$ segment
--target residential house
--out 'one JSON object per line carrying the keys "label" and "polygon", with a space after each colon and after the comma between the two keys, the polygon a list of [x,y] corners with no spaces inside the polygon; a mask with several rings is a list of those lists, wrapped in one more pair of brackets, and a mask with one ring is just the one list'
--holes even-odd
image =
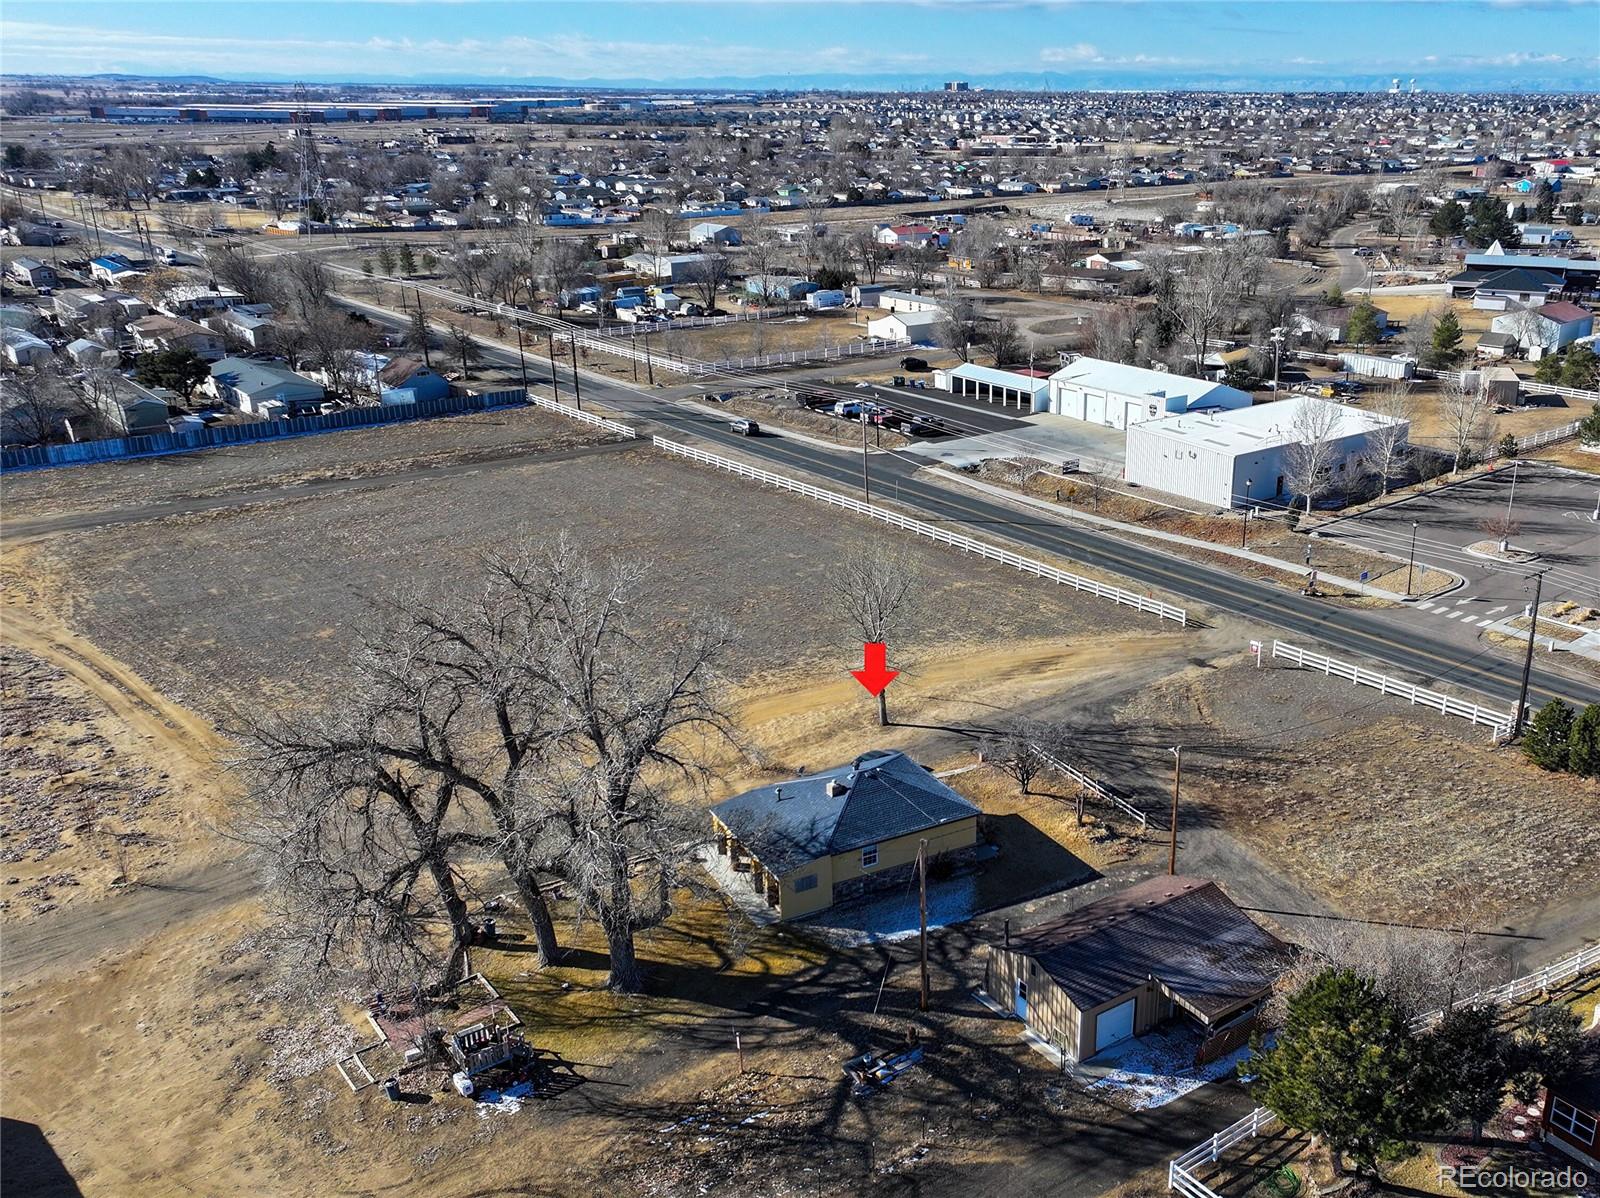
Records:
{"label": "residential house", "polygon": [[1474,308],[1484,310],[1504,310],[1511,304],[1540,306],[1562,289],[1562,280],[1553,273],[1521,267],[1511,267],[1489,273],[1478,280],[1472,294]]}
{"label": "residential house", "polygon": [[1561,1078],[1550,1082],[1545,1093],[1541,1121],[1546,1146],[1575,1160],[1589,1169],[1600,1171],[1600,1027],[1591,1027],[1585,1035],[1574,1066]]}
{"label": "residential house", "polygon": [[180,348],[190,350],[205,361],[215,362],[224,357],[226,351],[223,338],[217,333],[191,320],[159,315],[150,315],[134,321],[127,326],[133,336],[136,353],[147,353]]}
{"label": "residential house", "polygon": [[55,355],[47,342],[22,329],[0,326],[0,352],[6,361],[15,366],[26,367],[37,367],[46,365]]}
{"label": "residential house", "polygon": [[37,289],[56,287],[58,280],[56,272],[52,266],[30,257],[18,257],[10,263],[9,272],[13,278]]}
{"label": "residential house", "polygon": [[226,339],[234,339],[254,349],[264,349],[270,342],[274,325],[269,305],[241,305],[226,308],[204,318],[201,323]]}
{"label": "residential house", "polygon": [[1485,358],[1503,358],[1518,351],[1519,346],[1517,337],[1512,333],[1491,331],[1480,335],[1476,347],[1476,354]]}
{"label": "residential house", "polygon": [[715,222],[701,222],[690,227],[689,240],[692,245],[710,245],[716,247],[737,246],[741,244],[740,232],[732,226]]}
{"label": "residential house", "polygon": [[209,285],[187,283],[168,288],[157,303],[157,311],[169,316],[197,320],[232,308],[244,302],[244,296],[239,292],[213,284]]}
{"label": "residential house", "polygon": [[211,377],[204,386],[208,392],[219,400],[236,406],[246,413],[266,417],[293,416],[318,407],[326,396],[323,386],[276,363],[229,357],[216,362],[211,366]]}
{"label": "residential house", "polygon": [[940,300],[935,296],[900,290],[883,290],[876,297],[878,307],[890,312],[916,313],[943,312]]}
{"label": "residential house", "polygon": [[[1306,311],[1293,313],[1291,327],[1296,334],[1315,336],[1328,341],[1343,342],[1347,341],[1350,318],[1355,310],[1356,305],[1321,305]],[[1386,310],[1374,307],[1376,323],[1380,336],[1388,329],[1388,316]]]}
{"label": "residential house", "polygon": [[86,368],[116,365],[119,359],[118,353],[93,340],[85,338],[78,338],[66,344],[65,351],[70,360],[76,365]]}
{"label": "residential house", "polygon": [[1525,247],[1538,247],[1551,246],[1559,248],[1567,248],[1574,239],[1570,229],[1548,225],[1521,223],[1516,226],[1520,235],[1520,244]]}
{"label": "residential house", "polygon": [[932,345],[936,342],[940,323],[944,318],[942,312],[935,310],[914,312],[898,311],[869,321],[866,326],[869,337],[887,340],[902,340],[921,345]]}
{"label": "residential house", "polygon": [[447,396],[450,391],[450,382],[416,357],[402,356],[389,360],[377,373],[381,401],[387,403],[429,401]]}
{"label": "residential house", "polygon": [[924,843],[929,860],[976,845],[979,809],[902,752],[881,750],[865,753],[848,764],[745,792],[710,808],[718,855],[729,858],[734,870],[749,876],[751,886],[783,920],[816,913],[845,898],[907,878]]}
{"label": "residential house", "polygon": [[90,273],[95,280],[109,286],[117,286],[126,284],[145,273],[135,266],[126,256],[119,254],[111,254],[92,259],[90,263]]}
{"label": "residential house", "polygon": [[921,247],[939,241],[938,234],[929,226],[918,224],[904,224],[881,227],[874,236],[880,244],[891,246]]}
{"label": "residential house", "polygon": [[747,294],[768,301],[795,301],[818,289],[815,283],[797,276],[777,275],[747,277],[744,284]]}
{"label": "residential house", "polygon": [[983,991],[991,1000],[1022,1021],[1033,1034],[1071,1062],[1080,1062],[1171,1020],[1195,1029],[1210,1041],[1221,1033],[1243,1044],[1259,1008],[1290,960],[1290,947],[1257,924],[1212,881],[1189,876],[1159,876],[988,946]]}
{"label": "residential house", "polygon": [[1594,315],[1578,304],[1565,301],[1550,301],[1538,306],[1511,304],[1504,313],[1492,318],[1491,332],[1511,335],[1532,360],[1537,360],[1546,354],[1557,352],[1573,342],[1593,333]]}

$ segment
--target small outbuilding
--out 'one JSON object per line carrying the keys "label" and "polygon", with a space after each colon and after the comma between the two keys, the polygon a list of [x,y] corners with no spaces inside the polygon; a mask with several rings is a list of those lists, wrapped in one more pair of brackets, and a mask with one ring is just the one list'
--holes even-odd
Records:
{"label": "small outbuilding", "polygon": [[845,765],[746,792],[715,805],[710,811],[718,855],[730,858],[735,873],[748,875],[751,887],[785,920],[818,912],[873,885],[907,876],[925,840],[929,859],[975,845],[979,809],[902,752],[881,750],[863,754]]}
{"label": "small outbuilding", "polygon": [[942,313],[937,311],[895,312],[869,321],[866,325],[868,336],[892,341],[903,340],[914,344],[931,345],[937,340],[939,324],[944,320]]}
{"label": "small outbuilding", "polygon": [[1082,1061],[1171,1019],[1193,1024],[1209,1038],[1229,1030],[1243,1044],[1250,1017],[1271,992],[1290,956],[1290,947],[1254,922],[1213,882],[1193,876],[1158,876],[989,947],[983,989],[990,999],[1023,1021],[1032,1032],[1072,1062]]}
{"label": "small outbuilding", "polygon": [[1583,1037],[1577,1060],[1566,1076],[1553,1082],[1547,1087],[1541,1119],[1547,1146],[1594,1170],[1600,1171],[1600,1028],[1592,1028]]}
{"label": "small outbuilding", "polygon": [[938,389],[1029,412],[1042,410],[1048,406],[1049,379],[1005,370],[965,363],[953,368],[934,371],[934,386]]}

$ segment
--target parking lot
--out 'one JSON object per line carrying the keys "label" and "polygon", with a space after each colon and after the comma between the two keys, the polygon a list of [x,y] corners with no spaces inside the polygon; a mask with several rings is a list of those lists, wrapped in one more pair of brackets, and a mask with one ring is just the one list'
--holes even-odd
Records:
{"label": "parking lot", "polygon": [[[1600,524],[1594,517],[1600,506],[1600,489],[1592,476],[1535,463],[1514,463],[1467,480],[1323,526],[1320,533],[1406,558],[1409,554],[1415,522],[1416,561],[1455,572],[1466,579],[1466,586],[1448,596],[1451,606],[1484,604],[1480,618],[1500,618],[1530,601],[1532,573],[1544,572],[1543,599],[1600,608]],[[1472,552],[1470,547],[1498,540],[1509,511],[1509,548],[1538,556],[1526,562],[1504,562]]]}

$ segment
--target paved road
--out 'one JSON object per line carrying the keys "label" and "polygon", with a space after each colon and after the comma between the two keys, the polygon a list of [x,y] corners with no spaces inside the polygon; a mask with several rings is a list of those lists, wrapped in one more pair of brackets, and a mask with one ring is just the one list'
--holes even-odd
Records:
{"label": "paved road", "polygon": [[[874,453],[870,465],[877,497],[888,496],[930,518],[973,532],[986,532],[1134,580],[1138,585],[1256,623],[1264,637],[1278,636],[1308,645],[1320,643],[1336,653],[1382,663],[1397,672],[1433,683],[1448,682],[1499,703],[1515,703],[1521,665],[1494,650],[1451,642],[1440,622],[1412,609],[1362,610],[1338,606],[1122,540],[1102,532],[1050,519],[1046,514],[941,485],[920,475],[926,460],[895,453]],[[745,438],[732,433],[720,419],[677,406],[657,394],[585,370],[582,377],[583,395],[612,409],[654,424],[666,435],[685,435],[763,461],[768,465],[856,495],[862,483],[858,456],[782,437]],[[1600,684],[1542,667],[1533,670],[1529,695],[1535,706],[1557,696],[1577,705],[1600,701]],[[492,364],[515,369],[516,352],[486,344],[483,356]],[[401,322],[368,305],[346,300],[396,328]],[[570,367],[560,373],[562,393],[571,396]]]}

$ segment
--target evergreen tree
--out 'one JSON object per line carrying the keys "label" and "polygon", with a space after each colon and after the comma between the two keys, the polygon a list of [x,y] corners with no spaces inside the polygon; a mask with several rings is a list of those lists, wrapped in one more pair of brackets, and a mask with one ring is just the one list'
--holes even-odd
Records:
{"label": "evergreen tree", "polygon": [[402,243],[399,250],[398,262],[401,274],[407,277],[417,274],[417,265],[414,253],[409,243]]}
{"label": "evergreen tree", "polygon": [[1473,1142],[1480,1141],[1483,1124],[1496,1114],[1503,1102],[1512,1066],[1512,1045],[1500,1027],[1498,1009],[1487,1005],[1472,1005],[1449,1010],[1428,1039],[1430,1077],[1428,1088],[1441,1116],[1451,1124],[1464,1120],[1471,1121]]}
{"label": "evergreen tree", "polygon": [[1473,202],[1468,213],[1467,241],[1478,248],[1486,247],[1498,241],[1507,249],[1520,245],[1520,235],[1507,212],[1504,201],[1484,195]]}
{"label": "evergreen tree", "polygon": [[1556,207],[1556,195],[1549,181],[1542,181],[1535,187],[1533,212],[1535,219],[1540,222],[1549,222],[1554,218]]}
{"label": "evergreen tree", "polygon": [[1567,751],[1567,769],[1572,773],[1587,777],[1600,778],[1600,704],[1589,704],[1578,714],[1569,732]]}
{"label": "evergreen tree", "polygon": [[1381,338],[1376,309],[1369,299],[1362,299],[1352,311],[1348,321],[1346,340],[1351,344],[1361,346],[1375,344]]}
{"label": "evergreen tree", "polygon": [[1461,356],[1462,332],[1459,319],[1451,308],[1442,314],[1434,326],[1428,358],[1429,367],[1436,369],[1446,369],[1454,365]]}
{"label": "evergreen tree", "polygon": [[1574,723],[1574,712],[1560,699],[1551,699],[1536,714],[1523,740],[1523,751],[1528,758],[1545,770],[1556,771],[1564,770],[1567,766],[1568,746]]}
{"label": "evergreen tree", "polygon": [[1333,307],[1342,307],[1346,301],[1341,287],[1335,282],[1324,294],[1324,302]]}
{"label": "evergreen tree", "polygon": [[1561,356],[1561,385],[1584,390],[1592,389],[1600,372],[1600,359],[1589,345],[1571,345]]}
{"label": "evergreen tree", "polygon": [[1564,355],[1556,354],[1546,354],[1536,365],[1534,378],[1538,382],[1553,385],[1560,385],[1561,381]]}
{"label": "evergreen tree", "polygon": [[1581,1017],[1569,1007],[1555,1003],[1547,1003],[1530,1009],[1513,1040],[1513,1092],[1520,1101],[1531,1102],[1548,1082],[1566,1077],[1575,1065],[1583,1045]]}
{"label": "evergreen tree", "polygon": [[208,364],[191,350],[184,348],[174,348],[145,354],[139,359],[135,371],[135,379],[146,386],[163,387],[189,400],[198,384],[210,376]]}
{"label": "evergreen tree", "polygon": [[1337,1169],[1345,1155],[1367,1168],[1407,1150],[1411,1138],[1425,1127],[1428,1111],[1416,1084],[1422,1077],[1420,1048],[1401,1009],[1377,991],[1373,983],[1352,971],[1327,969],[1311,980],[1290,1000],[1286,1024],[1275,1046],[1257,1055],[1253,1062],[1261,1101],[1290,1127],[1310,1133],[1328,1145]]}
{"label": "evergreen tree", "polygon": [[1596,403],[1588,414],[1580,422],[1578,432],[1579,439],[1584,444],[1600,444],[1600,403]]}
{"label": "evergreen tree", "polygon": [[395,269],[395,256],[389,244],[385,243],[380,245],[378,253],[378,263],[382,274],[386,276],[393,276]]}
{"label": "evergreen tree", "polygon": [[1434,237],[1449,238],[1461,235],[1466,229],[1466,214],[1461,205],[1453,201],[1448,201],[1435,211],[1429,221],[1428,230]]}

